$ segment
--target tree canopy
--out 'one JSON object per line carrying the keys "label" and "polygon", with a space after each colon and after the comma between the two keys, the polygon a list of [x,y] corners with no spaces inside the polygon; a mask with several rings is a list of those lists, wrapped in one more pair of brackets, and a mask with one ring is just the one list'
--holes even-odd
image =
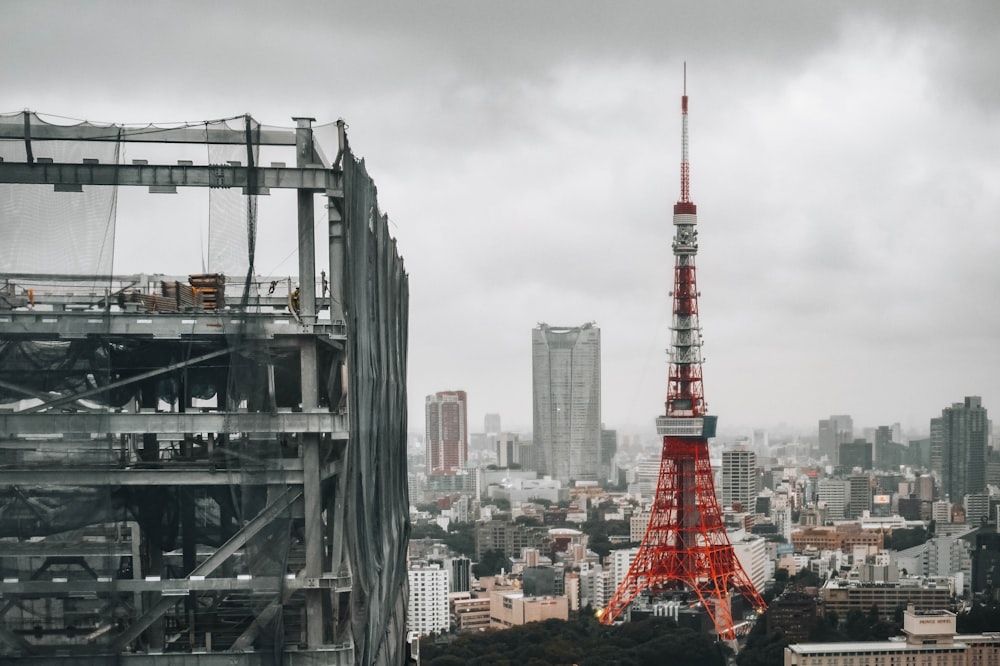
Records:
{"label": "tree canopy", "polygon": [[503,630],[460,635],[448,645],[439,645],[428,639],[421,640],[421,662],[427,666],[449,666],[460,663],[472,666],[546,666],[560,664],[576,664],[580,666],[657,666],[668,662],[673,666],[725,666],[728,650],[709,636],[686,628],[678,628],[673,621],[665,618],[652,618],[610,627],[600,625],[592,615],[582,613],[579,619],[567,621],[549,620]]}

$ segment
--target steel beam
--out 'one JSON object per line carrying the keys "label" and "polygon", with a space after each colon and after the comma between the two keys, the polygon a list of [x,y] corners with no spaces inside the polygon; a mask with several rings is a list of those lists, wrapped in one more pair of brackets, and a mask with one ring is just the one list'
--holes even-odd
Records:
{"label": "steel beam", "polygon": [[[323,555],[325,547],[323,536],[319,443],[319,435],[307,433],[302,436],[301,451],[304,473],[303,477],[305,572],[308,577],[317,578],[323,574]],[[297,193],[298,262],[300,286],[300,318],[306,325],[316,321],[315,262],[315,231],[314,192],[301,188]],[[301,400],[304,411],[318,408],[318,373],[316,340],[311,336],[303,336],[299,339]],[[309,648],[318,648],[324,644],[325,613],[320,589],[306,592],[306,643]],[[296,118],[296,165],[302,169],[318,161],[315,154],[311,118]]]}
{"label": "steel beam", "polygon": [[348,440],[348,415],[323,410],[312,412],[280,412],[276,413],[252,412],[124,413],[51,413],[47,412],[29,413],[0,413],[0,435],[40,435],[66,433],[121,434],[157,433],[167,439],[187,433],[229,432],[262,435],[280,433],[324,433],[336,440]]}
{"label": "steel beam", "polygon": [[[160,143],[229,144],[245,145],[247,141],[245,129],[211,128],[204,124],[170,128],[153,126],[139,127],[102,126],[89,124],[82,124],[66,126],[50,124],[43,122],[30,124],[30,141],[55,140]],[[293,130],[261,127],[255,134],[254,143],[258,145],[294,146],[297,141]],[[23,125],[0,124],[0,139],[23,139],[27,136]]]}
{"label": "steel beam", "polygon": [[91,580],[58,580],[0,581],[0,598],[20,596],[64,596],[125,593],[145,593],[156,592],[168,596],[186,596],[189,592],[224,591],[251,591],[262,595],[273,594],[285,588],[296,590],[305,587],[302,580],[294,577],[284,579],[277,577],[247,577],[239,578],[167,579],[160,580],[154,579],[137,580],[131,579]]}
{"label": "steel beam", "polygon": [[341,173],[316,166],[299,168],[287,167],[254,167],[257,192],[246,192],[251,183],[247,167],[240,165],[190,165],[70,163],[38,162],[31,163],[0,161],[0,184],[44,184],[58,186],[138,186],[166,188],[187,187],[214,188],[242,188],[246,194],[261,194],[270,189],[294,189],[325,193],[329,196],[344,196]]}
{"label": "steel beam", "polygon": [[[240,653],[222,652],[193,652],[189,653],[169,652],[160,654],[142,653],[127,653],[108,656],[106,652],[42,655],[21,659],[15,663],[25,666],[107,666],[112,663],[118,666],[273,666],[275,659],[272,653],[265,651]],[[289,649],[282,654],[281,663],[285,666],[351,666],[355,664],[352,643],[344,643],[311,650],[301,648]]]}
{"label": "steel beam", "polygon": [[78,468],[46,469],[24,468],[16,470],[0,469],[0,485],[34,486],[38,485],[81,486],[198,486],[223,485],[258,485],[279,484],[298,485],[302,484],[303,473],[301,469],[263,469],[256,471],[226,469],[214,470],[182,468],[172,469],[145,470],[137,469],[84,469]]}
{"label": "steel beam", "polygon": [[234,312],[219,314],[206,312],[186,313],[139,312],[109,314],[99,311],[55,312],[31,311],[0,311],[0,339],[59,339],[118,338],[122,337],[160,339],[215,339],[241,331],[249,339],[269,339],[289,335],[312,334],[339,340],[346,339],[346,328],[343,322],[305,325],[290,314],[280,313],[255,314]]}

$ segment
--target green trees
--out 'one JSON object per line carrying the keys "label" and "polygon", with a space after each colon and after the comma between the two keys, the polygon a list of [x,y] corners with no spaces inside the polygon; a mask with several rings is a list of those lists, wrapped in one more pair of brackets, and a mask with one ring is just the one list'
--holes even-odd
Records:
{"label": "green trees", "polygon": [[437,645],[431,640],[421,641],[421,661],[427,666],[453,666],[458,658],[465,664],[478,665],[510,664],[516,666],[547,666],[559,664],[576,664],[580,666],[659,666],[668,662],[672,666],[725,666],[727,650],[708,635],[677,627],[675,623],[664,618],[653,618],[611,627],[602,626],[591,616],[581,614],[580,619],[568,621],[550,620],[499,631],[461,635],[448,645]]}
{"label": "green trees", "polygon": [[931,535],[924,527],[920,526],[912,528],[903,528],[893,529],[890,534],[884,535],[884,547],[889,550],[894,550],[898,551],[902,550],[925,543],[929,539]]}
{"label": "green trees", "polygon": [[455,553],[474,559],[475,555],[475,525],[471,523],[451,523],[447,532],[435,523],[414,524],[411,529],[410,540],[429,538],[441,540]]}
{"label": "green trees", "polygon": [[472,573],[478,578],[496,575],[503,569],[508,572],[511,571],[512,563],[510,559],[506,557],[503,551],[499,549],[492,549],[484,552],[479,562],[472,566]]}
{"label": "green trees", "polygon": [[985,604],[976,602],[967,613],[958,614],[956,621],[958,633],[981,633],[987,631],[996,631],[1000,624],[1000,602],[991,599]]}

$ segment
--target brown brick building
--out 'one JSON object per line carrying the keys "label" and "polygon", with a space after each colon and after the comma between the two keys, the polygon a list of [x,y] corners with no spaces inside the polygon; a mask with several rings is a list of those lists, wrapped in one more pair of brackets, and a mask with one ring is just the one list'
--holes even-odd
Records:
{"label": "brown brick building", "polygon": [[846,524],[835,526],[809,527],[793,531],[790,535],[795,552],[801,552],[808,547],[812,547],[818,550],[840,550],[848,553],[855,545],[875,546],[880,549],[884,546],[884,535],[882,530],[866,530],[855,524]]}

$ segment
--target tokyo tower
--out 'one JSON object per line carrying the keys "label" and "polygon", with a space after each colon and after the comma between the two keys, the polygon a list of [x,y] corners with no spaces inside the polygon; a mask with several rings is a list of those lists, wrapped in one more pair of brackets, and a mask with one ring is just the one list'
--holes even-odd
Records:
{"label": "tokyo tower", "polygon": [[601,623],[612,624],[639,594],[646,591],[654,595],[685,592],[692,605],[700,603],[711,618],[721,640],[734,640],[739,631],[733,620],[730,598],[731,590],[741,593],[755,610],[762,613],[766,605],[737,558],[724,526],[716,497],[707,440],[715,435],[717,417],[708,415],[702,383],[702,338],[698,315],[698,291],[696,283],[697,225],[696,205],[690,199],[690,174],[688,154],[688,103],[685,66],[684,93],[682,97],[682,149],[680,198],[674,206],[673,223],[675,231],[672,247],[675,260],[672,305],[671,345],[665,415],[656,418],[657,434],[662,436],[661,462],[651,516],[637,555],[622,582],[601,616]]}

